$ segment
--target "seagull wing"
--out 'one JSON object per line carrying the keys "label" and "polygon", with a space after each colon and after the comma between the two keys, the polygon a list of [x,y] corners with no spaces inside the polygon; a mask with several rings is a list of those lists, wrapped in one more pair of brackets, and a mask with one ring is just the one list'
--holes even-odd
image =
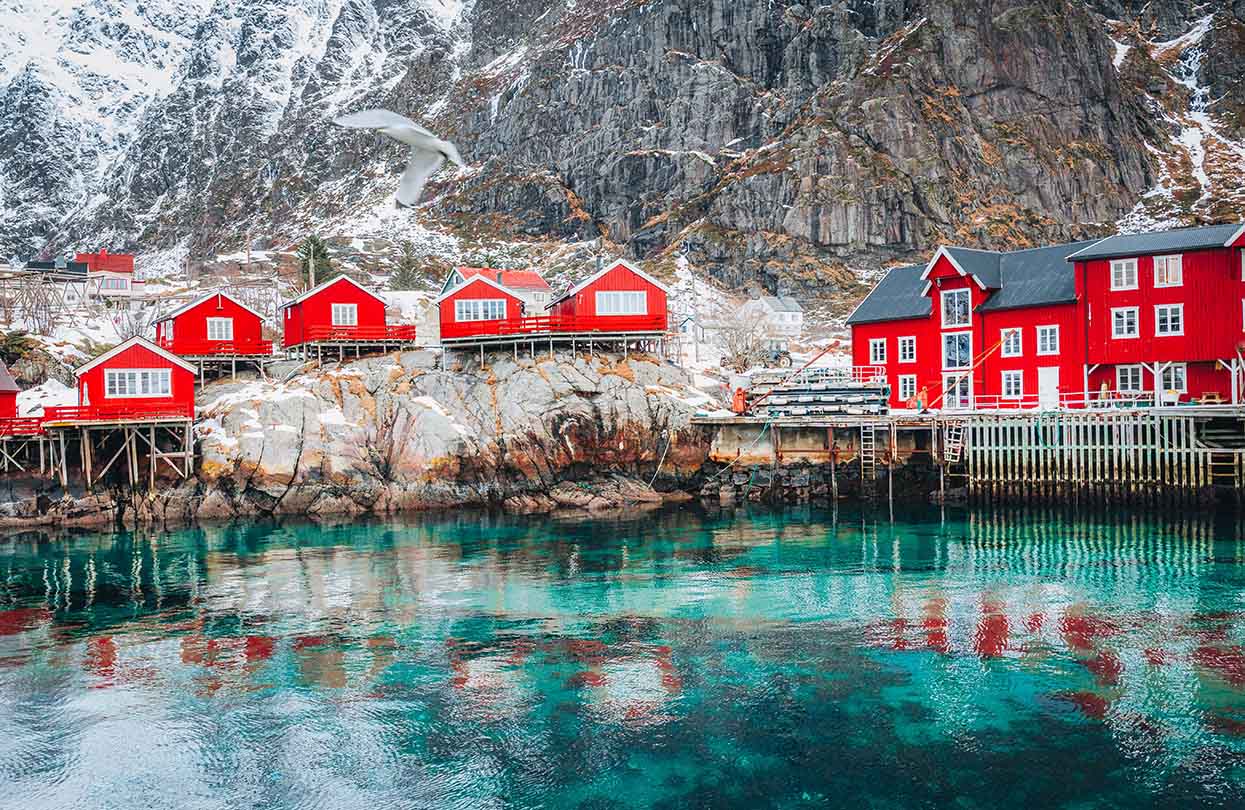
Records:
{"label": "seagull wing", "polygon": [[438,170],[445,161],[445,156],[439,151],[413,147],[407,167],[402,177],[396,196],[398,201],[405,206],[413,206],[417,204],[428,178]]}
{"label": "seagull wing", "polygon": [[342,127],[380,130],[396,140],[413,145],[421,145],[429,140],[437,140],[432,132],[401,115],[386,110],[372,109],[349,114],[334,119],[334,123]]}

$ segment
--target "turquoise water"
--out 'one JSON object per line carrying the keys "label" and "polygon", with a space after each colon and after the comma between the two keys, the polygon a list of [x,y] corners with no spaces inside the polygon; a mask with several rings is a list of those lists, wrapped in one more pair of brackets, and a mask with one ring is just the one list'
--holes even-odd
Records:
{"label": "turquoise water", "polygon": [[1021,512],[928,514],[897,520],[812,510],[708,515],[684,509],[622,520],[571,522],[464,515],[388,523],[197,528],[172,533],[31,535],[0,540],[0,808],[576,808],[1240,807],[1245,806],[1245,542],[1238,524],[1212,515],[1181,519],[1069,517]]}

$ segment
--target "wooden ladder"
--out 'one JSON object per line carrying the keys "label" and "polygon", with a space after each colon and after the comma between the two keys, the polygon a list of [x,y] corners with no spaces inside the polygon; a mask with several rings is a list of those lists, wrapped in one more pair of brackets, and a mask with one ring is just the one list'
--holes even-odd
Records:
{"label": "wooden ladder", "polygon": [[876,476],[877,461],[876,446],[876,427],[872,424],[862,424],[860,430],[860,450],[861,480],[862,488],[866,488],[871,492]]}
{"label": "wooden ladder", "polygon": [[943,450],[944,461],[951,463],[959,463],[962,457],[964,442],[964,423],[958,421],[949,423],[945,426]]}

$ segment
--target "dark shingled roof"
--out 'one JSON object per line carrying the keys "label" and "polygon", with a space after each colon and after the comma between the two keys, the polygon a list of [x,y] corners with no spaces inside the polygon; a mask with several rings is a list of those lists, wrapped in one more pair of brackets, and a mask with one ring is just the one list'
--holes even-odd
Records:
{"label": "dark shingled roof", "polygon": [[1068,255],[1094,244],[1093,240],[999,254],[1001,286],[980,308],[981,311],[992,311],[1031,306],[1074,302],[1075,298],[1075,279],[1073,267],[1066,262]]}
{"label": "dark shingled roof", "polygon": [[1000,254],[992,251],[954,247],[947,247],[943,250],[963,271],[976,278],[988,289],[997,289],[1000,285]]}
{"label": "dark shingled roof", "polygon": [[1116,235],[1099,241],[1067,258],[1072,261],[1127,257],[1221,247],[1245,228],[1241,223],[1218,225],[1170,230],[1165,232]]}
{"label": "dark shingled roof", "polygon": [[855,324],[928,317],[931,311],[931,299],[921,294],[925,282],[920,278],[926,265],[913,265],[891,269],[874,288],[847,320],[847,324]]}

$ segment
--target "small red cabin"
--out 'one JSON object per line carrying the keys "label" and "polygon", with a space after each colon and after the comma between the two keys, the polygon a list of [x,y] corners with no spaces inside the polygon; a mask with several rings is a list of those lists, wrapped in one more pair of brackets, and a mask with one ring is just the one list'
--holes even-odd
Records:
{"label": "small red cabin", "polygon": [[496,335],[519,330],[524,312],[524,303],[517,293],[498,283],[486,275],[471,275],[467,279],[435,300],[438,307],[441,339],[446,340],[484,335]]}
{"label": "small red cabin", "polygon": [[157,345],[182,356],[265,356],[272,354],[272,343],[263,339],[262,332],[263,318],[259,313],[222,291],[217,291],[178,308],[161,318],[156,325]]}
{"label": "small red cabin", "polygon": [[552,316],[563,323],[561,331],[626,333],[639,332],[666,332],[668,319],[668,289],[655,279],[625,260],[618,260],[557,296],[549,306]]}
{"label": "small red cabin", "polygon": [[107,272],[133,274],[135,266],[135,256],[128,254],[111,254],[105,248],[96,253],[77,253],[74,261],[86,264],[89,272]]}
{"label": "small red cabin", "polygon": [[283,343],[286,348],[321,342],[367,344],[410,342],[415,340],[415,325],[386,325],[386,300],[347,276],[339,276],[322,284],[281,306]]}
{"label": "small red cabin", "polygon": [[45,407],[45,421],[63,421],[146,420],[172,418],[193,418],[197,367],[140,336],[130,339],[75,370],[78,380],[79,402],[77,407]]}

